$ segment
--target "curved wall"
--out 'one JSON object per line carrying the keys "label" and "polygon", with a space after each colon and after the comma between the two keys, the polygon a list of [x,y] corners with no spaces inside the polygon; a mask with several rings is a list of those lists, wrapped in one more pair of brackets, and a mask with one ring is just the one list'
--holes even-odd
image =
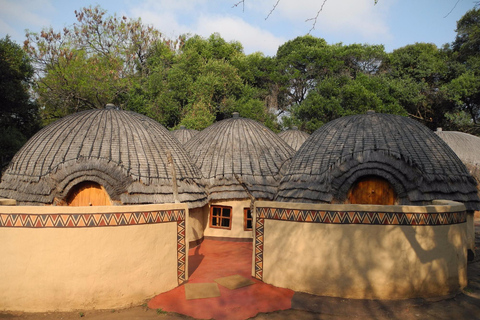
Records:
{"label": "curved wall", "polygon": [[187,205],[182,204],[91,207],[64,207],[0,206],[0,291],[0,310],[34,312],[57,311],[69,311],[77,309],[102,309],[119,308],[141,303],[146,299],[177,286],[186,280],[188,243],[185,238]]}
{"label": "curved wall", "polygon": [[187,235],[187,239],[191,244],[191,248],[201,243],[204,237],[205,220],[209,217],[204,213],[208,211],[208,204],[200,208],[194,208],[189,210],[188,220],[189,228]]}
{"label": "curved wall", "polygon": [[[250,208],[251,200],[231,200],[229,201],[214,201],[210,202],[209,206],[205,207],[204,216],[204,223],[205,227],[204,236],[211,238],[232,239],[234,238],[239,240],[241,239],[243,240],[252,239],[253,234],[252,230],[246,231],[244,229],[244,208]],[[210,208],[214,205],[231,207],[232,209],[231,228],[229,229],[215,228],[210,226]]]}
{"label": "curved wall", "polygon": [[437,205],[419,206],[334,205],[270,202],[262,201],[255,204],[256,225],[254,237],[254,258],[253,276],[267,283],[277,286],[318,295],[360,299],[400,299],[441,296],[456,292],[467,285],[467,259],[466,212],[463,204],[441,201],[433,201]]}

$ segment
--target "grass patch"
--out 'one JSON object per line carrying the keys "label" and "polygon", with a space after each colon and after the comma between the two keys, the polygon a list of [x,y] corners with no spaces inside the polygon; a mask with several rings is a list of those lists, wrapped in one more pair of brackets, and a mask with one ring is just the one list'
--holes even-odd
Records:
{"label": "grass patch", "polygon": [[160,308],[156,310],[156,313],[159,314],[167,314],[167,312]]}

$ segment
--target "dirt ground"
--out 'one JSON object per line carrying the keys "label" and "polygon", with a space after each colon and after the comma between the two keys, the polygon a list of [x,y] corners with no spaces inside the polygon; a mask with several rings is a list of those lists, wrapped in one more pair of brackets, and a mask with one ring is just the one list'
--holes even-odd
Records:
{"label": "dirt ground", "polygon": [[[292,302],[292,308],[285,311],[279,311],[271,313],[259,314],[252,319],[261,320],[272,320],[295,319],[305,320],[318,319],[332,320],[361,319],[391,320],[436,319],[480,320],[480,219],[476,219],[476,257],[474,261],[469,262],[467,271],[469,280],[468,286],[460,294],[436,299],[416,299],[397,301],[363,300],[356,300],[315,296],[303,293],[295,293]],[[145,304],[126,309],[116,310],[98,310],[67,312],[43,313],[0,313],[0,319],[19,320],[77,320],[81,319],[92,320],[145,320],[194,319],[188,316],[172,313],[166,313],[160,309],[156,310],[150,309]]]}

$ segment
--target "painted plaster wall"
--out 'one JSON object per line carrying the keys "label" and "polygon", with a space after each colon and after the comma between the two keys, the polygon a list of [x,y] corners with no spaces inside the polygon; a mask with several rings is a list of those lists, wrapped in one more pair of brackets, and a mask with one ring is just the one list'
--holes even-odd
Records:
{"label": "painted plaster wall", "polygon": [[189,209],[189,232],[187,237],[189,241],[201,240],[204,236],[205,223],[204,220],[206,219],[204,211],[208,211],[208,205],[200,208]]}
{"label": "painted plaster wall", "polygon": [[[253,234],[252,231],[244,231],[244,208],[250,208],[250,200],[233,200],[231,201],[217,201],[210,203],[208,209],[204,211],[205,217],[205,230],[204,235],[214,237],[241,238],[252,238]],[[214,205],[227,206],[232,207],[232,226],[230,230],[226,229],[216,228],[212,228],[209,226],[210,212],[210,206]]]}
{"label": "painted plaster wall", "polygon": [[467,247],[474,255],[475,251],[475,230],[474,219],[475,221],[474,211],[468,211],[467,214]]}
{"label": "painted plaster wall", "polygon": [[0,198],[0,206],[15,206],[16,204],[16,200],[12,199],[10,199]]}
{"label": "painted plaster wall", "polygon": [[[467,284],[466,231],[466,223],[434,226],[418,226],[318,223],[263,219],[263,253],[257,246],[254,251],[254,260],[257,267],[263,266],[262,274],[264,282],[277,286],[319,295],[360,299],[403,299],[419,297],[435,297],[457,292]],[[256,207],[263,207],[318,210],[386,211],[384,206],[372,206],[350,205],[315,205],[275,203],[275,202],[256,203]],[[465,210],[463,205],[438,207],[439,210]],[[410,211],[423,208],[391,206],[387,209]],[[255,257],[260,251],[263,255],[262,264],[258,264]],[[433,211],[432,206],[424,211]],[[254,269],[253,276],[259,271]]]}
{"label": "painted plaster wall", "polygon": [[[0,310],[36,312],[51,311],[67,311],[79,309],[105,309],[126,307],[178,286],[178,262],[177,239],[179,228],[176,221],[167,222],[131,225],[83,227],[10,227],[0,224],[0,304]],[[65,219],[70,215],[109,213],[115,213],[150,212],[161,210],[183,209],[188,214],[188,206],[181,204],[157,205],[110,207],[0,207],[0,213],[3,223],[9,214],[21,213],[25,219],[29,213],[51,215],[61,214]],[[188,264],[183,267],[188,271]],[[185,250],[188,252],[188,242]]]}

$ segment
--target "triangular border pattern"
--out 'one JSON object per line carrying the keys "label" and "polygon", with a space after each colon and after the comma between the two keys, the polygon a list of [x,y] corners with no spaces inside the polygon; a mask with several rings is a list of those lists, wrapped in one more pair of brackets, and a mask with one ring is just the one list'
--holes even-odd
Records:
{"label": "triangular border pattern", "polygon": [[160,223],[181,221],[185,220],[185,209],[170,210],[139,212],[105,213],[79,214],[0,214],[0,227],[44,228],[72,228],[95,227],[104,227],[134,225],[153,224]]}
{"label": "triangular border pattern", "polygon": [[462,223],[466,222],[466,211],[454,212],[428,213],[389,212],[375,212],[353,211],[332,211],[310,210],[289,209],[279,208],[258,208],[258,217],[266,219],[300,222],[340,224],[358,224],[381,225],[421,225],[428,226],[435,225],[448,225]]}
{"label": "triangular border pattern", "polygon": [[355,224],[378,225],[424,226],[445,225],[464,223],[468,220],[466,211],[454,212],[432,213],[381,212],[345,211],[300,210],[296,209],[274,208],[264,207],[256,209],[255,240],[255,278],[263,281],[263,257],[264,239],[265,235],[264,228],[265,219],[298,222],[332,224]]}

